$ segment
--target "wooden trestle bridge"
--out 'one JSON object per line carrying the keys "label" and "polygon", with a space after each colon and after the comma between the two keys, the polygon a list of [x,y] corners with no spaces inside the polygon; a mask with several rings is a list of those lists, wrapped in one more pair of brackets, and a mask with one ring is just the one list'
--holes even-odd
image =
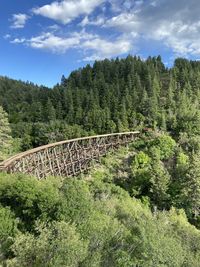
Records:
{"label": "wooden trestle bridge", "polygon": [[17,172],[28,174],[35,176],[39,179],[44,178],[49,175],[54,176],[75,176],[89,169],[92,160],[98,160],[102,156],[106,155],[108,151],[116,149],[133,141],[138,137],[139,133],[138,130],[134,132],[128,132],[120,133],[108,134],[78,138],[70,140],[63,141],[42,146],[30,150],[16,155],[6,160],[0,164],[0,170],[10,173],[19,173]]}

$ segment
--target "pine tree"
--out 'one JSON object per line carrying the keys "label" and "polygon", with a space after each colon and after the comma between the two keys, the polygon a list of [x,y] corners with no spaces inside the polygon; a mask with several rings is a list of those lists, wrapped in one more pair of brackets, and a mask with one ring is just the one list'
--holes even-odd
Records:
{"label": "pine tree", "polygon": [[63,111],[61,102],[59,101],[56,108],[56,117],[58,120],[62,120],[63,118]]}
{"label": "pine tree", "polygon": [[199,215],[200,217],[200,152],[197,152],[199,153],[193,155],[192,157],[190,166],[186,175],[186,181],[183,190],[183,200],[185,203],[185,207],[191,219],[193,216],[195,220]]}
{"label": "pine tree", "polygon": [[166,131],[167,128],[166,123],[166,115],[164,110],[162,110],[161,117],[161,127],[160,128],[164,131]]}
{"label": "pine tree", "polygon": [[45,107],[45,120],[50,121],[54,121],[56,118],[56,112],[54,107],[50,99],[48,99],[48,100]]}
{"label": "pine tree", "polygon": [[128,128],[128,122],[127,113],[126,106],[126,102],[125,98],[122,98],[122,101],[119,107],[119,115],[120,121],[122,125],[122,128],[125,130],[129,129]]}
{"label": "pine tree", "polygon": [[174,95],[176,87],[175,82],[175,81],[172,76],[171,74],[170,76],[169,87],[168,87],[166,99],[166,105],[168,109],[173,110],[174,110],[175,106]]}
{"label": "pine tree", "polygon": [[64,75],[62,75],[61,80],[61,86],[66,86],[66,79]]}
{"label": "pine tree", "polygon": [[164,206],[168,198],[168,193],[167,193],[169,185],[170,180],[170,176],[168,172],[165,168],[164,165],[160,159],[160,150],[155,148],[152,152],[152,156],[153,158],[151,168],[151,176],[150,181],[151,185],[150,187],[150,191],[152,195],[152,199],[153,199],[155,204],[159,206],[161,208]]}
{"label": "pine tree", "polygon": [[150,93],[149,104],[149,118],[151,122],[152,120],[152,126],[156,124],[156,122],[158,114],[158,98],[160,91],[160,86],[157,78],[155,77],[154,76],[153,82]]}
{"label": "pine tree", "polygon": [[149,115],[148,114],[149,100],[147,92],[144,88],[143,91],[142,97],[141,101],[140,106],[141,113],[145,116]]}
{"label": "pine tree", "polygon": [[9,153],[9,151],[11,147],[12,139],[11,135],[11,131],[8,120],[7,114],[0,105],[0,161],[2,161]]}

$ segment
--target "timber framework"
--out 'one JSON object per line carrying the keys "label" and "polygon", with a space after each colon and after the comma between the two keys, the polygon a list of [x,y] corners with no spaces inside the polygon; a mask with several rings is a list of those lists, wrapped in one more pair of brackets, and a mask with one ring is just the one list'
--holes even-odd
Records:
{"label": "timber framework", "polygon": [[108,151],[116,149],[133,141],[138,137],[139,133],[138,130],[134,132],[129,132],[109,134],[85,137],[53,143],[48,145],[38,147],[16,155],[6,160],[0,164],[0,170],[10,173],[22,173],[31,175],[35,176],[39,179],[45,178],[47,176],[75,176],[89,169],[92,160],[98,160],[102,156],[106,155]]}

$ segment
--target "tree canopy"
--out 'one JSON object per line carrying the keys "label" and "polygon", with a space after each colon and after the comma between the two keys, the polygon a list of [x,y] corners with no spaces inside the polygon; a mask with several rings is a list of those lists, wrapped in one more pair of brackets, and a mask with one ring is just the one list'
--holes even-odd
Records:
{"label": "tree canopy", "polygon": [[[68,127],[72,129],[72,135],[73,137],[85,134],[116,132],[145,127],[156,128],[169,131],[175,136],[179,136],[181,133],[186,132],[191,135],[199,133],[200,127],[199,98],[200,100],[200,81],[199,77],[200,69],[200,62],[196,61],[191,61],[180,58],[176,59],[172,68],[166,68],[162,62],[161,57],[150,57],[143,61],[140,57],[127,56],[127,58],[111,60],[95,61],[92,66],[88,65],[85,67],[71,73],[67,79],[63,74],[60,84],[55,85],[53,89],[49,89],[41,86],[37,86],[31,83],[12,80],[6,77],[1,77],[0,82],[0,104],[8,114],[9,120],[13,129],[12,133],[13,137],[22,139],[22,149],[25,149],[48,143],[54,140],[58,141],[66,137],[65,132]],[[39,134],[37,128],[41,129]],[[70,133],[67,137],[71,137]]]}

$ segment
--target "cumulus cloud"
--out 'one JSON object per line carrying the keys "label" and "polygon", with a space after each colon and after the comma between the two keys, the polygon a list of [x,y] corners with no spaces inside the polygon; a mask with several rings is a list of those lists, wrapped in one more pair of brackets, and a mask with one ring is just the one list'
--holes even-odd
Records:
{"label": "cumulus cloud", "polygon": [[30,47],[37,49],[44,50],[48,50],[55,53],[65,53],[68,49],[77,47],[78,44],[79,46],[80,41],[80,37],[75,35],[73,36],[66,37],[62,37],[58,36],[51,32],[46,32],[48,33],[43,33],[40,35],[33,37],[29,39],[25,39],[23,38],[18,41],[14,40],[11,42],[19,43],[23,43]]}
{"label": "cumulus cloud", "polygon": [[60,2],[56,1],[50,4],[42,6],[42,7],[35,8],[33,9],[33,13],[37,15],[41,15],[48,18],[53,19],[60,22],[64,24],[66,24],[70,22],[74,19],[83,14],[87,15],[94,11],[94,9],[104,2],[106,0],[63,0]]}
{"label": "cumulus cloud", "polygon": [[12,28],[17,29],[24,28],[25,25],[27,20],[29,19],[29,16],[25,14],[21,14],[21,13],[19,14],[13,14],[12,21],[11,29]]}
{"label": "cumulus cloud", "polygon": [[[164,46],[168,47],[177,55],[186,56],[191,55],[200,56],[200,19],[199,14],[200,6],[200,2],[193,0],[184,0],[180,1],[168,0],[152,0],[148,1],[138,0],[55,0],[52,3],[33,9],[33,14],[43,16],[54,20],[60,22],[59,27],[57,24],[44,28],[43,31],[46,32],[28,39],[14,39],[12,43],[23,43],[33,48],[47,50],[58,53],[64,53],[69,49],[73,48],[82,53],[84,60],[88,60],[101,59],[105,57],[112,57],[132,52],[136,44],[143,42],[156,41]],[[13,16],[13,27],[18,28],[23,27],[27,19],[25,14],[17,14]],[[89,34],[84,31],[71,33],[68,30],[69,28],[78,31],[80,26],[89,30],[89,29],[99,34]],[[69,27],[62,26],[68,24],[71,23]],[[93,26],[91,29],[87,26]]]}
{"label": "cumulus cloud", "polygon": [[85,41],[82,45],[82,47],[86,49],[87,51],[91,51],[93,52],[92,55],[88,56],[83,59],[86,61],[91,61],[106,58],[110,58],[114,56],[121,55],[122,55],[131,51],[132,47],[131,41],[127,39],[120,38],[120,39],[113,41],[109,41],[98,37]]}
{"label": "cumulus cloud", "polygon": [[171,48],[177,54],[186,56],[188,54],[199,55],[200,51],[200,17],[199,19],[200,2],[193,0],[188,1],[184,0],[180,1],[168,0],[154,0],[148,4],[140,2],[139,8],[131,9],[129,11],[125,10],[119,14],[107,20],[104,26],[107,27],[114,28],[121,32],[129,32],[135,35],[135,37],[150,40],[156,40],[162,42],[166,46]]}
{"label": "cumulus cloud", "polygon": [[105,24],[103,25],[106,27],[114,27],[119,29],[120,31],[125,32],[139,31],[140,23],[140,22],[137,17],[136,14],[132,13],[124,13],[120,14],[111,18],[112,19],[107,20]]}
{"label": "cumulus cloud", "polygon": [[23,44],[32,48],[37,49],[44,50],[48,50],[54,53],[64,53],[70,49],[77,49],[84,52],[85,57],[82,59],[86,61],[91,61],[97,59],[109,58],[113,56],[121,55],[129,52],[132,48],[132,44],[128,39],[124,38],[109,41],[102,38],[96,34],[91,34],[84,31],[79,32],[81,33],[76,32],[72,33],[67,37],[59,36],[51,32],[43,33],[40,35],[33,37],[29,39],[21,38],[17,38],[9,42],[19,44]]}

